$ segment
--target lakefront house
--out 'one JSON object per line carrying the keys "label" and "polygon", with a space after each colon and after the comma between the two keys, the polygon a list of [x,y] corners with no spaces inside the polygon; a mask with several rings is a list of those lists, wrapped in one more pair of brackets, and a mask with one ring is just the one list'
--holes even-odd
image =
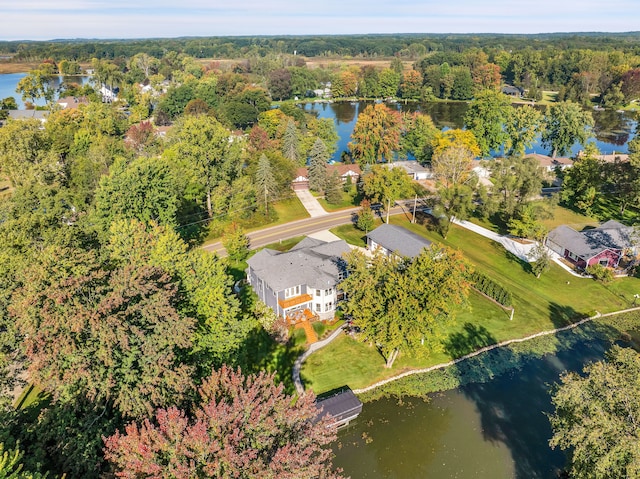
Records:
{"label": "lakefront house", "polygon": [[311,319],[330,320],[334,318],[337,304],[343,297],[336,287],[346,274],[346,263],[342,256],[351,250],[349,246],[344,240],[328,242],[307,237],[287,252],[282,252],[264,248],[248,260],[247,279],[259,298],[279,316],[294,322],[299,319]]}

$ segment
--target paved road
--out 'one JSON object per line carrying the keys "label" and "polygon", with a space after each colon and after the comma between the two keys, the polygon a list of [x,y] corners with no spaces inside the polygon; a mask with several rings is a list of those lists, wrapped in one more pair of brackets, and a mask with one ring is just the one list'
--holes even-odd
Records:
{"label": "paved road", "polygon": [[[326,230],[340,225],[350,223],[354,215],[359,208],[350,209],[328,214],[320,217],[308,218],[248,233],[247,235],[250,241],[250,248],[254,249],[262,247],[268,244],[298,236],[307,235],[320,231]],[[413,205],[413,201],[408,201],[401,203],[391,209],[390,214],[395,215],[404,213],[410,218]],[[220,256],[227,256],[221,241],[203,246],[205,250],[217,253]],[[380,210],[380,214],[384,220],[384,212]]]}

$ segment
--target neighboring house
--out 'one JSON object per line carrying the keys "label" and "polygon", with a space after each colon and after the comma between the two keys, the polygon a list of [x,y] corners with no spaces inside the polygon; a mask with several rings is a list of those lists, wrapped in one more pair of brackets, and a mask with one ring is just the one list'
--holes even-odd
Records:
{"label": "neighboring house", "polygon": [[404,169],[409,176],[414,180],[425,180],[432,179],[434,176],[432,170],[428,168],[423,166],[416,161],[394,161],[396,162],[385,163],[381,165],[385,167],[390,168],[398,167]]}
{"label": "neighboring house", "polygon": [[[356,184],[360,178],[361,172],[360,167],[356,164],[332,164],[327,166],[327,175],[331,176],[336,170],[344,185],[350,177],[352,184]],[[308,169],[305,167],[296,169],[296,176],[292,182],[292,188],[295,190],[309,189]]]}
{"label": "neighboring house", "polygon": [[351,250],[344,240],[328,242],[311,238],[306,238],[286,253],[264,248],[248,260],[247,279],[259,298],[280,317],[294,320],[299,317],[308,317],[317,316],[320,320],[333,319],[338,301],[343,298],[336,286],[346,275],[346,263],[342,256]]}
{"label": "neighboring house", "polygon": [[517,87],[509,85],[506,85],[502,87],[501,92],[504,94],[518,98],[522,97],[524,93],[524,89]]}
{"label": "neighboring house", "polygon": [[404,257],[414,258],[420,254],[423,249],[430,247],[432,243],[428,240],[402,227],[385,223],[367,234],[367,247],[372,252],[380,251],[386,255],[397,254]]}
{"label": "neighboring house", "polygon": [[57,100],[57,104],[63,109],[76,109],[79,105],[84,104],[88,104],[89,102],[86,97],[77,97],[70,96],[62,98]]}
{"label": "neighboring house", "polygon": [[49,111],[45,110],[8,110],[8,115],[7,119],[16,120],[24,120],[37,119],[43,124],[46,122]]}
{"label": "neighboring house", "polygon": [[111,103],[117,100],[118,98],[117,96],[118,88],[114,88],[112,89],[106,86],[107,85],[102,85],[99,91],[102,97],[102,101],[106,103]]}
{"label": "neighboring house", "polygon": [[546,244],[549,248],[577,266],[578,268],[585,269],[590,266],[597,264],[613,268],[617,267],[622,257],[626,254],[636,255],[635,238],[634,229],[613,220],[603,223],[600,227],[579,232],[565,225],[560,226],[551,231],[547,237]]}
{"label": "neighboring house", "polygon": [[574,162],[569,158],[563,157],[559,157],[553,158],[542,154],[535,153],[531,154],[527,154],[526,157],[535,158],[539,163],[541,167],[545,169],[545,171],[552,173],[558,167],[563,170],[572,166]]}

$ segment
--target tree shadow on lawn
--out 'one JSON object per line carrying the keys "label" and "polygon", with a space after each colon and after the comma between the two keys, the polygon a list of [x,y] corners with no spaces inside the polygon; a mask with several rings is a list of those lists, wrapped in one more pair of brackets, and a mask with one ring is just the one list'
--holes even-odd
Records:
{"label": "tree shadow on lawn", "polygon": [[[611,338],[616,336],[614,329],[601,324],[588,324],[576,330],[567,331],[528,346],[498,348],[458,364],[455,371],[463,385],[460,389],[465,396],[474,401],[481,417],[482,433],[485,440],[505,444],[511,452],[517,479],[555,478],[565,465],[565,457],[562,451],[549,449],[548,443],[552,433],[547,416],[552,410],[550,391],[551,385],[559,381],[560,374],[566,370],[581,371],[585,363],[602,359],[604,353],[611,345]],[[472,342],[475,334],[471,334],[466,341]],[[487,338],[481,332],[480,339]]]}
{"label": "tree shadow on lawn", "polygon": [[506,258],[509,262],[518,264],[522,269],[525,273],[533,275],[535,277],[532,267],[531,263],[528,262],[521,259],[511,252],[505,249],[503,245],[493,242],[497,247],[502,249],[505,253]]}
{"label": "tree shadow on lawn", "polygon": [[552,301],[549,305],[549,317],[555,328],[563,327],[576,322],[589,316],[589,315],[579,312],[569,305],[561,305]]}
{"label": "tree shadow on lawn", "polygon": [[463,331],[451,334],[444,343],[445,352],[453,358],[458,358],[482,348],[498,342],[489,331],[484,327],[467,322],[463,326]]}

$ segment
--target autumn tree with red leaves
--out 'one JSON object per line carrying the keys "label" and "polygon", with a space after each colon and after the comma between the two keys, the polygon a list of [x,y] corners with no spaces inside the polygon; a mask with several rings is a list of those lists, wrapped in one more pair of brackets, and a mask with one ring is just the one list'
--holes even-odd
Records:
{"label": "autumn tree with red leaves", "polygon": [[283,386],[274,384],[274,376],[263,373],[246,377],[224,366],[205,380],[200,390],[201,403],[192,414],[174,407],[157,410],[154,421],[146,420],[141,424],[133,423],[126,426],[124,434],[119,432],[105,440],[105,458],[114,465],[116,477],[127,479],[143,477],[185,479],[201,478],[292,479],[342,479],[340,473],[332,470],[331,451],[325,447],[336,438],[335,427],[330,426],[327,417],[317,421],[318,410],[315,405],[313,394],[306,394],[296,399],[284,393]]}

